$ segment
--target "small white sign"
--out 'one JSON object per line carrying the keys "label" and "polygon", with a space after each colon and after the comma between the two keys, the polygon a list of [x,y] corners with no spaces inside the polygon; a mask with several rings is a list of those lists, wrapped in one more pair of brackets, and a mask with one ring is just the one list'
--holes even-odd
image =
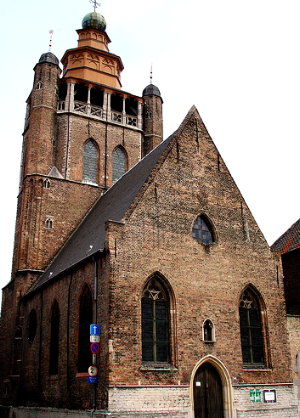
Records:
{"label": "small white sign", "polygon": [[196,386],[201,387],[201,382],[200,381],[196,381]]}
{"label": "small white sign", "polygon": [[100,335],[90,335],[90,342],[93,343],[99,343],[100,341]]}
{"label": "small white sign", "polygon": [[276,390],[264,390],[263,393],[264,402],[269,403],[275,403],[277,401],[276,398]]}

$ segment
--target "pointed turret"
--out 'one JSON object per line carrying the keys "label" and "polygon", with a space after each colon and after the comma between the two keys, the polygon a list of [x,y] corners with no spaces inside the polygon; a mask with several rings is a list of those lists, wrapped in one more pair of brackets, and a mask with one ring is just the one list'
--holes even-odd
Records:
{"label": "pointed turret", "polygon": [[26,175],[36,173],[47,174],[53,165],[53,145],[55,137],[55,120],[57,104],[57,89],[58,81],[61,71],[59,67],[59,60],[53,53],[48,52],[41,55],[39,62],[34,66],[35,75],[32,90],[27,101],[27,110],[25,120],[22,166],[21,175],[21,182]]}
{"label": "pointed turret", "polygon": [[143,118],[144,135],[143,148],[143,156],[150,152],[153,149],[163,140],[163,123],[162,106],[163,102],[160,91],[156,86],[151,83],[143,90],[144,107]]}

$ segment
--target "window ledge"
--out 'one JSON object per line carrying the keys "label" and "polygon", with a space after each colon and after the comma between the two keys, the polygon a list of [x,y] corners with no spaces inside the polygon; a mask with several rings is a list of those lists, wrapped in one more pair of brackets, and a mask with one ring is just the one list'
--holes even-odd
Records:
{"label": "window ledge", "polygon": [[148,363],[143,363],[140,369],[142,371],[151,371],[170,372],[174,372],[179,370],[174,366],[172,364],[166,363],[162,363],[150,362]]}
{"label": "window ledge", "polygon": [[243,369],[244,371],[259,372],[271,372],[272,370],[273,369],[265,366],[257,366],[253,365],[245,366],[244,364]]}
{"label": "window ledge", "polygon": [[76,378],[88,377],[90,375],[86,372],[80,372],[82,373],[77,373],[76,376]]}

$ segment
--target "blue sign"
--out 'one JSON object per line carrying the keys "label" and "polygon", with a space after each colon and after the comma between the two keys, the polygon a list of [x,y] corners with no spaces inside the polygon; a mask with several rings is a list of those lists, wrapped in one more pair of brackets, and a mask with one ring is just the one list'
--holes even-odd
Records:
{"label": "blue sign", "polygon": [[98,354],[100,350],[100,348],[99,343],[93,343],[90,345],[90,349],[93,354]]}
{"label": "blue sign", "polygon": [[88,383],[93,384],[97,384],[99,381],[99,377],[97,376],[89,376],[87,379]]}
{"label": "blue sign", "polygon": [[100,325],[96,324],[90,324],[90,335],[99,335],[101,334],[101,330]]}

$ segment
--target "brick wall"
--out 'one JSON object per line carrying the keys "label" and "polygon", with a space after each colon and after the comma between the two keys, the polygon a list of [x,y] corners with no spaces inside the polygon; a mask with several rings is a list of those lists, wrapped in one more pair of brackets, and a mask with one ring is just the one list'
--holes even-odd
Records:
{"label": "brick wall", "polygon": [[[110,384],[157,384],[175,384],[179,381],[188,385],[194,365],[205,355],[210,354],[220,359],[239,383],[291,382],[289,348],[287,336],[282,282],[277,281],[276,264],[267,244],[203,125],[193,118],[188,124],[155,175],[149,181],[134,208],[126,217],[124,226],[120,226],[111,237],[116,244],[116,253],[112,255],[110,331],[113,337],[114,356],[111,360]],[[146,281],[156,271],[160,272],[174,292],[173,310],[174,350],[172,362],[177,368],[165,373],[143,370],[141,362],[141,318],[140,297]],[[241,353],[238,306],[241,292],[250,283],[258,289],[266,306],[265,321],[266,369],[247,370],[243,367]],[[217,242],[209,247],[200,244],[191,237],[191,230],[195,218],[203,212],[210,218],[216,230]],[[211,319],[215,327],[216,343],[206,345],[202,340],[202,323],[207,318]]]}
{"label": "brick wall", "polygon": [[286,298],[287,309],[287,313],[293,315],[300,315],[300,277],[299,273],[300,269],[300,249],[297,249],[282,255],[282,261],[284,277],[285,294]]}
{"label": "brick wall", "polygon": [[83,150],[84,144],[89,138],[93,138],[98,147],[99,155],[98,185],[106,189],[112,185],[112,152],[115,147],[122,145],[126,151],[128,160],[128,169],[137,163],[141,157],[141,135],[140,131],[113,124],[110,124],[76,115],[62,114],[58,116],[58,129],[56,159],[56,164],[61,173],[69,179],[81,182],[83,173]]}
{"label": "brick wall", "polygon": [[[100,194],[100,188],[79,183],[71,182],[61,179],[49,178],[49,187],[45,189],[44,184],[45,177],[36,175],[26,177],[19,200],[17,220],[13,271],[24,269],[44,269],[73,230]],[[47,228],[46,223],[47,219],[52,220],[52,228]]]}

